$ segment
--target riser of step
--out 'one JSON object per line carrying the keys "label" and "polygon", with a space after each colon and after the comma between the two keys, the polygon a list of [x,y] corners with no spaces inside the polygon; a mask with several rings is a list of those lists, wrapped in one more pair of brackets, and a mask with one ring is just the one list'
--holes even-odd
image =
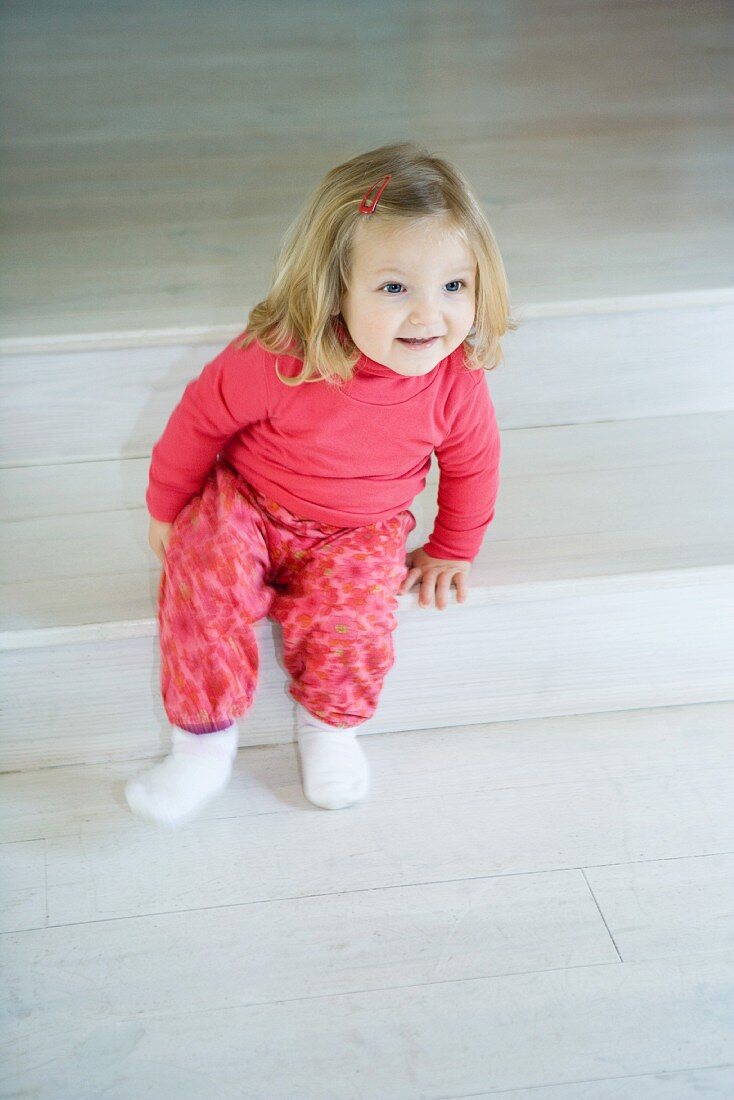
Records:
{"label": "riser of step", "polygon": [[[734,567],[723,567],[565,583],[565,590],[540,585],[473,594],[464,606],[452,605],[444,612],[416,608],[414,596],[402,611],[395,637],[396,665],[387,678],[377,714],[362,730],[372,733],[494,721],[728,700],[733,696],[729,654],[734,651]],[[36,646],[2,653],[3,678],[12,687],[2,719],[0,770],[7,771],[83,762],[92,763],[161,755],[168,748],[169,728],[159,699],[157,644],[151,623],[138,626],[143,636],[68,645]],[[282,664],[279,629],[265,620],[255,627],[261,650],[261,671],[256,703],[240,725],[241,746],[293,741],[295,717]]]}
{"label": "riser of step", "polygon": [[[503,343],[507,362],[487,375],[500,423],[504,429],[734,409],[734,375],[730,368],[734,333],[734,295],[711,304],[683,296],[676,307],[528,317]],[[89,348],[3,355],[1,363],[6,392],[0,437],[0,464],[19,465],[148,455],[186,385],[227,342],[222,336],[212,343],[175,343],[159,346]]]}
{"label": "riser of step", "polygon": [[[489,593],[510,585],[520,585],[599,578],[654,571],[734,564],[734,516],[722,488],[734,481],[734,412],[702,414],[504,431],[502,477],[496,515],[472,570],[472,588]],[[97,637],[130,637],[126,624],[154,618],[160,566],[147,545],[147,515],[143,504],[148,464],[147,458],[17,468],[3,472],[3,505],[0,649],[54,643],[54,630],[64,629],[64,642],[85,641],[93,624]],[[437,470],[434,466],[427,486],[411,506],[418,523],[408,547],[421,545],[430,533],[436,509]]]}

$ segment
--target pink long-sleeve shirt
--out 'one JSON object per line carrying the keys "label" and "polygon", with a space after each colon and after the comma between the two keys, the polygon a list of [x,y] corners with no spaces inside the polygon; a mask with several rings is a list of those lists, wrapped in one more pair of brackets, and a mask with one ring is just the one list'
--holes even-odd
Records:
{"label": "pink long-sleeve shirt", "polygon": [[323,380],[290,387],[279,380],[275,367],[287,378],[300,373],[301,360],[269,352],[256,341],[243,349],[237,347],[241,335],[218,354],[186,388],[153,452],[146,501],[152,517],[170,523],[199,490],[219,455],[256,488],[299,516],[345,527],[357,527],[385,519],[408,507],[424,487],[434,451],[439,465],[438,513],[425,552],[436,558],[472,561],[478,553],[486,529],[493,517],[498,488],[500,437],[484,371],[467,369],[461,347],[422,377],[404,377],[363,355],[345,388],[334,388]]}

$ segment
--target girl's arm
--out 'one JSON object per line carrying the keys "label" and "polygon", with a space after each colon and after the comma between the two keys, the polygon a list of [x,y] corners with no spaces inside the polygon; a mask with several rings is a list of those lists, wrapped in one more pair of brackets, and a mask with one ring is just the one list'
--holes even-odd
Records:
{"label": "girl's arm", "polygon": [[467,398],[458,409],[447,437],[435,451],[440,471],[437,515],[432,533],[425,546],[410,553],[405,560],[409,571],[398,592],[406,592],[420,581],[419,606],[430,606],[435,591],[436,606],[441,610],[447,605],[449,588],[453,582],[457,588],[457,602],[464,602],[468,591],[471,563],[478,553],[486,530],[493,517],[499,482],[500,438],[494,410],[483,373],[481,371]]}
{"label": "girl's arm", "polygon": [[205,367],[199,377],[188,384],[161,437],[153,448],[146,502],[151,516],[159,523],[172,523],[183,507],[201,488],[225,443],[248,424],[267,416],[268,405],[267,378],[269,363],[266,352],[256,344],[240,350],[233,342]]}

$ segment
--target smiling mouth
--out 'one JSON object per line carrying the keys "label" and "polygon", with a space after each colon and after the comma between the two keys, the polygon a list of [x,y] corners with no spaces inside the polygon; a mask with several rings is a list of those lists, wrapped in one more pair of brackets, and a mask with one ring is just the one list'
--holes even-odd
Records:
{"label": "smiling mouth", "polygon": [[433,337],[420,339],[416,338],[398,338],[398,342],[411,346],[418,347],[431,345],[440,337],[435,336]]}

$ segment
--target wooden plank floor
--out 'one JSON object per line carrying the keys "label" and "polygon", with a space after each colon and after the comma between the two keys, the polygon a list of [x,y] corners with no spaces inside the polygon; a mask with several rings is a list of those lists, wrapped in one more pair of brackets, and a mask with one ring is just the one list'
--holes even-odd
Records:
{"label": "wooden plank floor", "polygon": [[231,786],[195,823],[165,831],[132,818],[121,795],[132,764],[56,768],[0,776],[4,897],[2,1011],[6,1040],[1,1093],[4,1097],[226,1098],[403,1100],[504,1095],[546,1099],[731,1097],[734,1086],[734,834],[730,739],[734,704],[713,704],[373,736],[364,740],[374,784],[367,802],[342,812],[321,811],[304,800],[292,744],[241,750]]}
{"label": "wooden plank floor", "polygon": [[620,3],[616,0],[541,2],[537,0],[375,0],[279,0],[207,0],[205,8],[193,1],[88,5],[80,0],[34,0],[33,4],[3,5],[3,199],[1,336],[6,338],[243,323],[250,308],[265,293],[278,241],[310,189],[332,165],[385,142],[412,138],[455,160],[471,180],[492,222],[506,261],[514,305],[727,287],[733,284],[732,6],[719,0]]}

